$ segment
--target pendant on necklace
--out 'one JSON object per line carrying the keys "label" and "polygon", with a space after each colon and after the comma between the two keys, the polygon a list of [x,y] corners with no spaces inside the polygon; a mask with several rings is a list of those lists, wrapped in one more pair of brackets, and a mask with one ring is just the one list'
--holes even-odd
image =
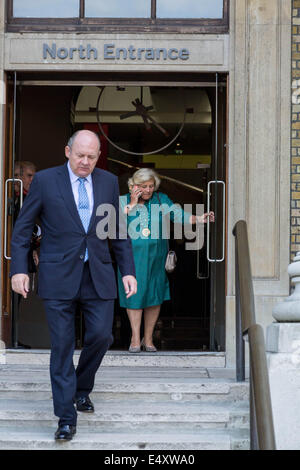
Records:
{"label": "pendant on necklace", "polygon": [[142,231],[143,236],[147,237],[149,236],[151,232],[150,232],[149,228],[144,228]]}

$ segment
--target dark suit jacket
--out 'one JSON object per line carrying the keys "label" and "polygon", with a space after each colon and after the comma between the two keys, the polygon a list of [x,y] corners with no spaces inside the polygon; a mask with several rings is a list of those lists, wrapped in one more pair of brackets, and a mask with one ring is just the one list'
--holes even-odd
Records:
{"label": "dark suit jacket", "polygon": [[[95,168],[92,174],[94,201],[93,212],[87,234],[83,226],[75,203],[68,171],[67,164],[65,165],[48,169],[36,173],[14,228],[11,243],[11,266],[10,277],[15,273],[28,273],[28,254],[32,232],[37,217],[41,220],[42,238],[40,248],[39,281],[38,294],[44,299],[71,299],[75,297],[79,288],[83,270],[85,249],[88,247],[90,272],[98,295],[103,299],[114,299],[117,294],[116,281],[107,239],[99,239],[96,233],[97,224],[103,217],[95,215],[99,204],[111,204],[115,207],[117,216],[116,221],[118,234],[119,191],[117,177],[106,171]],[[135,270],[130,238],[122,239],[118,238],[111,241],[112,247],[122,276],[129,275],[135,275]]]}

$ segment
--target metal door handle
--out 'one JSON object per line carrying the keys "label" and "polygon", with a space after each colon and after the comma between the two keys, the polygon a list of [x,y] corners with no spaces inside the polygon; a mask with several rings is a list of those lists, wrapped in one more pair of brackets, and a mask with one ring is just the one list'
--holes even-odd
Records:
{"label": "metal door handle", "polygon": [[222,257],[218,259],[217,258],[213,259],[210,258],[210,221],[208,217],[207,224],[207,258],[210,263],[222,262],[225,258],[225,189],[226,189],[224,181],[214,180],[216,181],[211,181],[208,183],[207,200],[207,211],[209,214],[210,210],[210,188],[212,184],[219,184],[223,185],[223,219],[222,240]]}
{"label": "metal door handle", "polygon": [[207,272],[208,272],[207,276],[201,276],[199,270],[200,259],[199,261],[200,254],[200,250],[197,250],[197,279],[202,280],[209,279],[210,275],[209,274],[209,266],[210,266],[208,262],[208,268]]}
{"label": "metal door handle", "polygon": [[4,235],[4,255],[5,259],[9,260],[12,258],[8,256],[7,252],[8,240],[7,242],[8,222],[8,184],[12,182],[12,183],[19,182],[20,184],[20,210],[23,204],[23,181],[20,179],[14,178],[10,178],[12,179],[7,179],[5,183],[5,214]]}

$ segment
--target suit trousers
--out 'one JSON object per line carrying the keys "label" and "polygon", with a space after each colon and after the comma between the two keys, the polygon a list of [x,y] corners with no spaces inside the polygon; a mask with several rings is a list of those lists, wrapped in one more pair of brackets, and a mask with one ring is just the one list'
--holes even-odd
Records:
{"label": "suit trousers", "polygon": [[[87,397],[92,390],[94,385],[95,375],[105,354],[113,341],[112,332],[114,300],[106,300],[100,299],[94,288],[89,268],[89,263],[85,262],[84,266],[81,284],[77,295],[74,299],[66,300],[60,300],[44,299],[44,303],[50,332],[51,344],[50,372],[55,416],[59,417],[59,425],[76,425],[77,419],[77,414],[74,404],[74,399],[81,397]],[[75,347],[75,314],[78,304],[83,314],[85,325],[84,345],[80,355],[76,370],[73,363],[73,355]]]}

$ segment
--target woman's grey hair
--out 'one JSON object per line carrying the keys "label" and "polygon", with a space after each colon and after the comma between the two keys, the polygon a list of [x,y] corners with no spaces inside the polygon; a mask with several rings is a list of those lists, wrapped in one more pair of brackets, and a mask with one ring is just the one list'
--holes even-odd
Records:
{"label": "woman's grey hair", "polygon": [[[83,131],[84,129],[76,131],[71,137],[70,137],[68,142],[67,145],[70,149],[71,150],[75,140],[79,133]],[[101,147],[100,137],[94,132],[92,131],[88,131],[91,132],[97,138],[99,145],[99,151]]]}
{"label": "woman's grey hair", "polygon": [[150,180],[154,180],[154,189],[155,191],[159,188],[161,180],[160,179],[155,171],[149,168],[143,168],[136,171],[131,178],[128,179],[128,186],[130,190],[132,189],[134,185],[137,185],[142,184]]}

